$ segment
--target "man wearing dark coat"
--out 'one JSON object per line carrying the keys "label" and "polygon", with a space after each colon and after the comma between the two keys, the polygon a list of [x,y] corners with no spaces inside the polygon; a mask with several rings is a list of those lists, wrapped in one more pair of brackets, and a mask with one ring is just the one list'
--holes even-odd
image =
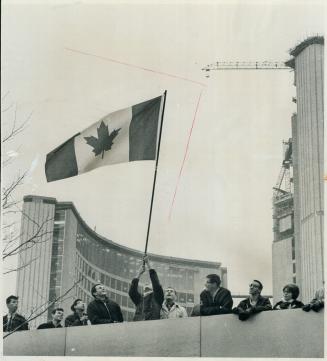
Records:
{"label": "man wearing dark coat", "polygon": [[230,313],[232,308],[233,302],[230,291],[226,288],[220,287],[221,281],[220,277],[216,274],[211,274],[206,277],[205,290],[201,292],[200,297],[200,315],[203,316],[215,315],[224,314]]}
{"label": "man wearing dark coat", "polygon": [[107,297],[105,287],[100,283],[94,285],[91,290],[91,293],[94,298],[94,300],[88,305],[87,310],[88,319],[89,319],[92,325],[97,324],[103,324],[112,323],[123,322],[123,316],[119,305],[115,302],[111,300]]}
{"label": "man wearing dark coat", "polygon": [[71,309],[73,312],[73,314],[67,316],[65,320],[65,327],[80,326],[84,326],[89,324],[90,322],[86,313],[85,312],[85,306],[84,302],[80,299],[76,299],[73,303],[71,307]]}
{"label": "man wearing dark coat", "polygon": [[253,280],[249,286],[249,297],[241,301],[237,307],[233,309],[233,313],[238,314],[240,320],[244,321],[248,319],[252,315],[264,311],[272,310],[272,307],[269,298],[261,296],[261,292],[263,288],[263,286],[261,282],[257,280]]}
{"label": "man wearing dark coat", "polygon": [[[143,263],[138,273],[137,277],[132,280],[129,292],[129,296],[136,307],[135,317],[134,315],[133,321],[148,320],[153,320],[160,319],[160,312],[164,298],[164,293],[159,281],[156,271],[152,268],[149,261],[148,256],[143,257]],[[151,284],[146,284],[144,287],[144,291],[143,295],[139,294],[138,287],[139,280],[141,276],[145,271],[145,266],[147,266],[149,273]]]}
{"label": "man wearing dark coat", "polygon": [[4,316],[3,317],[3,332],[19,331],[28,330],[28,323],[25,318],[21,315],[17,313],[18,305],[18,297],[13,295],[11,295],[6,299],[6,303],[8,310],[8,314]]}
{"label": "man wearing dark coat", "polygon": [[56,308],[51,312],[52,316],[52,321],[50,321],[46,323],[41,324],[36,328],[39,329],[60,328],[64,327],[61,324],[62,318],[63,320],[64,310],[61,308]]}

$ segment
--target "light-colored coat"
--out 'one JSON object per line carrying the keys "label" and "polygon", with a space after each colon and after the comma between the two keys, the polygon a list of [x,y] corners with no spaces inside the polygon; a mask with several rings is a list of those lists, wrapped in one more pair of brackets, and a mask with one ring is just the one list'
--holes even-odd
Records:
{"label": "light-colored coat", "polygon": [[181,318],[188,317],[186,309],[182,306],[176,303],[170,308],[170,311],[167,307],[166,303],[165,301],[162,305],[162,307],[160,313],[160,317],[161,319],[176,318]]}

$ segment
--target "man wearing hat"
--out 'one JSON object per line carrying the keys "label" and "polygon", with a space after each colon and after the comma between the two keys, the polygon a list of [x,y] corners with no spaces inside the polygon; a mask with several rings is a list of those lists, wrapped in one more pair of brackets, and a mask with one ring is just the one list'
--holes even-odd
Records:
{"label": "man wearing hat", "polygon": [[78,326],[83,326],[91,324],[86,313],[85,312],[85,303],[80,299],[76,299],[73,303],[71,307],[72,312],[74,313],[66,317],[65,322],[65,327]]}
{"label": "man wearing hat", "polygon": [[[136,307],[135,317],[134,315],[133,321],[148,320],[153,320],[160,319],[160,312],[162,304],[164,300],[164,295],[162,287],[160,284],[156,271],[152,268],[149,261],[148,256],[143,256],[143,262],[138,273],[137,277],[132,280],[129,292],[129,296]],[[145,271],[145,266],[147,266],[149,273],[151,284],[145,284],[143,291],[143,295],[139,294],[138,287],[139,280],[141,276]]]}

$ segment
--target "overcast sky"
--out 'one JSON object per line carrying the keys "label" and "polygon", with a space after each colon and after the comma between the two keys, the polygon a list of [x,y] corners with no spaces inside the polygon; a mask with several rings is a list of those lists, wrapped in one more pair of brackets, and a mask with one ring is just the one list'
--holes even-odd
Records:
{"label": "overcast sky", "polygon": [[[140,162],[104,167],[77,177],[51,183],[46,182],[44,167],[46,154],[72,136],[111,112],[155,97],[167,90],[167,97],[149,246],[149,252],[171,256],[219,262],[228,269],[228,288],[234,293],[247,293],[249,281],[255,277],[263,281],[265,294],[272,293],[271,249],[272,245],[272,188],[276,183],[282,160],[282,140],[291,137],[290,115],[297,109],[291,98],[296,95],[292,70],[213,71],[207,79],[201,68],[216,61],[287,61],[290,57],[288,51],[308,36],[323,33],[323,13],[322,2],[307,1],[241,2],[188,2],[129,2],[52,1],[32,2],[4,1],[2,7],[2,96],[9,91],[3,102],[7,106],[13,105],[3,118],[3,132],[12,120],[16,103],[18,120],[23,120],[33,112],[27,129],[3,150],[19,153],[11,166],[6,169],[3,181],[8,183],[19,170],[31,169],[28,179],[18,192],[17,197],[29,194],[55,197],[59,201],[72,201],[86,223],[100,234],[118,243],[140,250],[144,250],[154,168],[154,162]],[[15,275],[5,278],[4,296],[15,291]],[[178,179],[194,119],[193,129],[179,183]],[[174,207],[171,202],[178,182]]]}

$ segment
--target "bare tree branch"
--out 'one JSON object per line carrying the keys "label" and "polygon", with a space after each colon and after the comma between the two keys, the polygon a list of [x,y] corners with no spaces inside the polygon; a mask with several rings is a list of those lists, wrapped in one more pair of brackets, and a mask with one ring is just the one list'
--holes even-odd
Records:
{"label": "bare tree branch", "polygon": [[[7,258],[7,257],[16,255],[21,253],[31,248],[37,244],[45,243],[49,241],[52,238],[47,238],[43,240],[35,240],[29,241],[29,243],[23,248],[19,247],[15,247],[18,249],[13,251],[7,252],[9,253],[4,256],[3,255],[3,259]],[[50,233],[52,232],[48,232],[46,233]]]}
{"label": "bare tree branch", "polygon": [[2,160],[2,167],[4,168],[9,166],[7,165],[10,165],[12,163],[13,159],[12,157],[6,157],[6,158]]}
{"label": "bare tree branch", "polygon": [[[14,214],[21,213],[21,211],[19,210],[7,210],[1,213],[4,215]],[[17,202],[17,203],[18,204],[20,201]]]}
{"label": "bare tree branch", "polygon": [[18,156],[20,150],[22,146],[22,144],[20,144],[15,150],[11,150],[6,152],[7,156],[6,157],[2,156],[2,167],[4,168],[9,166],[13,161],[16,156]]}
{"label": "bare tree branch", "polygon": [[12,223],[5,225],[2,226],[3,231],[4,230],[11,227],[16,224],[16,222],[12,222]]}
{"label": "bare tree branch", "polygon": [[17,240],[21,239],[21,234],[16,235],[15,237],[11,238],[4,248],[3,251],[3,261],[8,257],[18,254],[34,246],[34,245],[47,242],[51,238],[41,239],[45,236],[53,233],[53,229],[47,230],[48,223],[54,220],[54,216],[50,216],[49,214],[46,214],[46,218],[40,223],[35,220],[23,211],[19,211],[23,216],[36,226],[35,232],[31,235],[24,241],[17,245]]}
{"label": "bare tree branch", "polygon": [[14,117],[13,125],[10,132],[3,138],[2,143],[4,143],[11,140],[18,134],[25,130],[27,124],[32,116],[33,112],[33,111],[29,114],[27,118],[21,123],[17,125],[16,126],[17,114],[17,105],[16,105]]}
{"label": "bare tree branch", "polygon": [[9,90],[2,96],[1,97],[1,101],[2,101],[9,95],[10,91]]}
{"label": "bare tree branch", "polygon": [[15,240],[10,240],[10,241],[6,243],[3,249],[3,254],[5,254],[9,248],[14,246],[16,243],[17,245],[18,239],[13,239]]}
{"label": "bare tree branch", "polygon": [[13,103],[0,111],[3,113],[4,113],[10,109],[14,104],[15,103]]}
{"label": "bare tree branch", "polygon": [[[39,227],[39,223],[36,221],[26,213],[23,211],[21,211],[22,215],[37,226],[38,227]],[[48,218],[49,216],[49,212],[47,212],[46,217],[47,217],[43,223],[47,223],[49,221],[54,219],[54,217]]]}
{"label": "bare tree branch", "polygon": [[[21,242],[22,234],[17,230],[11,231],[12,222],[2,227],[2,230],[8,237],[4,239],[4,245],[2,253],[3,260],[7,260],[10,256],[14,256],[29,249],[39,243],[47,242],[50,238],[46,236],[54,232],[49,230],[48,223],[54,218],[47,215],[47,219],[39,223],[29,217],[21,211],[20,206],[21,200],[18,200],[15,194],[16,189],[23,184],[28,174],[29,170],[17,174],[11,181],[2,188],[2,216],[10,220],[14,219],[21,213],[31,221],[35,226],[32,227],[34,233],[26,236],[28,238]],[[2,105],[2,115],[7,117],[8,122],[3,121],[6,125],[7,132],[2,139],[3,147],[6,147],[9,142],[16,139],[16,136],[25,130],[32,116],[33,111],[21,121],[18,116],[18,108],[14,101],[11,105],[7,97],[10,92],[8,91],[1,97]],[[2,166],[8,166],[14,160],[13,158],[19,154],[15,151],[11,150],[4,154],[8,157],[2,158]],[[26,262],[16,269],[11,268],[6,270],[3,274],[7,274],[24,268],[30,265],[35,259]]]}
{"label": "bare tree branch", "polygon": [[12,201],[15,203],[10,203],[10,200],[14,191],[18,186],[22,184],[25,178],[28,173],[28,171],[26,171],[22,174],[17,176],[7,187],[3,188],[2,203],[2,207],[5,211],[8,208],[12,207],[15,204],[17,204],[17,201]]}
{"label": "bare tree branch", "polygon": [[53,231],[47,231],[41,232],[43,227],[45,223],[50,221],[51,219],[43,222],[37,230],[35,234],[34,234],[26,240],[7,253],[3,254],[3,260],[4,260],[8,257],[19,253],[30,248],[36,244],[39,243],[43,243],[49,240],[50,239],[42,240],[41,239],[42,237],[48,234],[52,234]]}
{"label": "bare tree branch", "polygon": [[36,257],[32,259],[28,262],[17,268],[13,269],[9,269],[5,272],[3,273],[4,275],[7,274],[18,271],[25,268],[30,265],[36,260],[40,257]]}

